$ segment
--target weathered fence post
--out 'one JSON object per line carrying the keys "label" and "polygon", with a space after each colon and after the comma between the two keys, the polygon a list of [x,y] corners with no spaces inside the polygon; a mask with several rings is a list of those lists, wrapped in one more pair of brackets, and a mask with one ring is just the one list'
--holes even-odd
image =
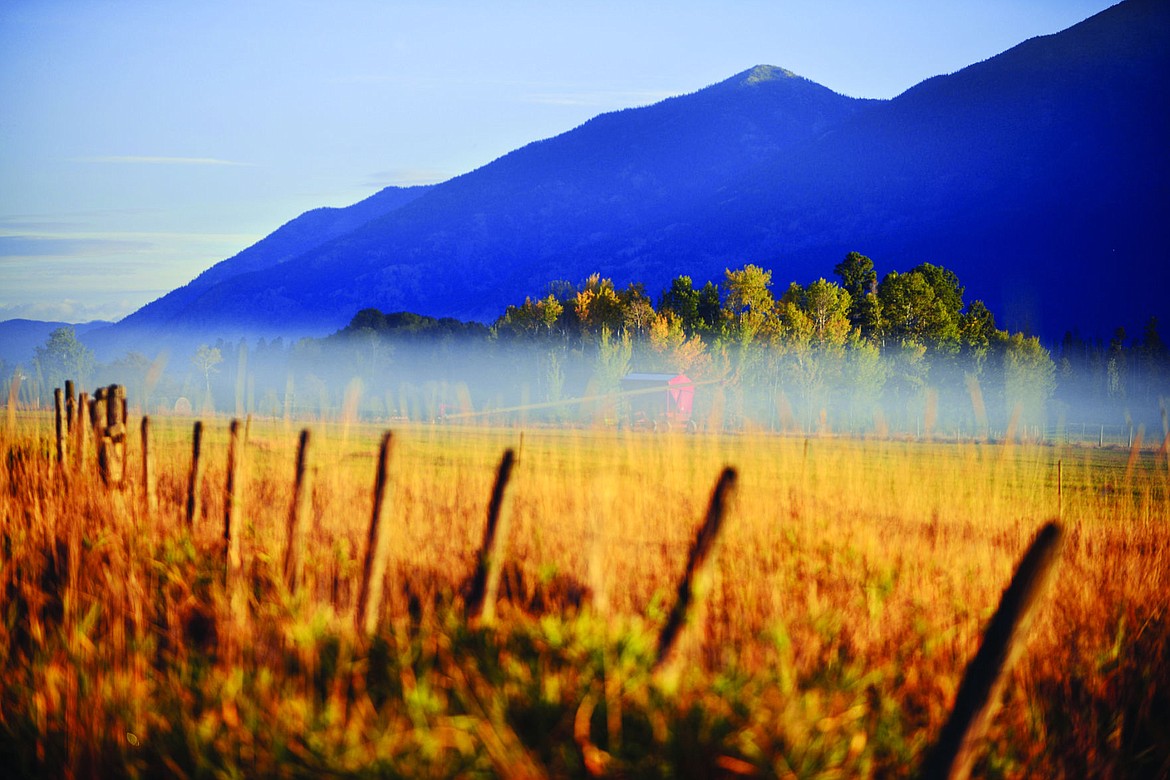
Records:
{"label": "weathered fence post", "polygon": [[105,422],[107,418],[108,388],[100,387],[95,390],[89,411],[90,415],[89,423],[93,433],[97,466],[103,482],[107,479],[106,466],[108,456],[106,452],[106,439],[104,435]]}
{"label": "weathered fence post", "polygon": [[73,380],[66,380],[65,385],[65,413],[66,433],[72,433],[73,419],[76,412],[75,389],[75,385]]}
{"label": "weathered fence post", "polygon": [[360,587],[355,613],[356,628],[367,635],[374,633],[381,604],[383,583],[388,557],[388,536],[385,532],[384,523],[386,512],[386,495],[389,479],[389,460],[392,449],[392,432],[386,432],[382,438],[377,465],[373,507],[369,529]]}
{"label": "weathered fence post", "polygon": [[239,419],[232,419],[229,426],[229,442],[224,501],[224,524],[223,535],[227,568],[229,579],[235,579],[241,566],[240,547],[239,508],[241,501],[242,487],[240,482],[241,468],[244,457],[241,438],[241,424]]}
{"label": "weathered fence post", "polygon": [[111,385],[108,392],[107,405],[107,425],[106,432],[110,445],[108,449],[110,480],[115,487],[121,488],[125,480],[127,403],[125,387],[121,385]]}
{"label": "weathered fence post", "polygon": [[311,439],[310,429],[302,429],[299,440],[296,463],[294,494],[288,520],[287,544],[284,568],[286,585],[291,593],[295,590],[303,575],[303,551],[306,516],[308,515],[312,499],[312,475],[309,465],[309,447]]}
{"label": "weathered fence post", "polygon": [[143,497],[146,513],[151,514],[157,511],[158,502],[157,497],[157,480],[153,462],[153,452],[150,446],[150,421],[149,416],[144,415],[141,420],[140,431],[142,458],[142,481]]}
{"label": "weathered fence post", "polygon": [[100,475],[105,485],[120,488],[124,482],[125,459],[125,411],[126,407],[125,388],[120,385],[111,385],[96,390],[93,417],[96,440],[98,444],[98,465]]}
{"label": "weathered fence post", "polygon": [[192,454],[188,483],[188,491],[186,509],[186,519],[188,528],[192,528],[200,513],[201,507],[201,489],[203,473],[203,464],[201,458],[201,446],[203,430],[203,424],[201,420],[196,420],[193,427]]}
{"label": "weathered fence post", "polygon": [[476,569],[466,604],[466,612],[469,620],[485,625],[494,623],[503,556],[510,524],[510,497],[507,489],[515,459],[514,451],[508,448],[501,458],[489,505],[483,543],[480,550]]}
{"label": "weathered fence post", "polygon": [[58,466],[63,466],[65,460],[66,452],[65,433],[66,435],[65,408],[62,390],[57,387],[54,391],[55,415],[56,459]]}
{"label": "weathered fence post", "polygon": [[244,471],[245,454],[242,439],[242,425],[240,419],[232,419],[229,426],[229,443],[224,502],[224,523],[223,534],[225,550],[225,589],[228,595],[230,615],[233,626],[226,636],[225,657],[232,663],[240,663],[246,627],[246,597],[242,574],[240,511],[243,495],[242,475]]}
{"label": "weathered fence post", "polygon": [[1063,533],[1057,522],[1048,522],[1038,533],[1021,560],[1014,575],[985,631],[982,643],[963,676],[952,711],[923,767],[922,777],[926,779],[962,780],[969,776],[976,757],[975,749],[982,738],[999,698],[1006,673],[1022,652],[1031,616],[1053,574]]}
{"label": "weathered fence post", "polygon": [[77,416],[73,428],[75,439],[74,445],[75,455],[75,468],[80,473],[85,467],[85,460],[87,456],[88,442],[90,400],[87,393],[81,392],[78,397],[78,403],[76,411]]}
{"label": "weathered fence post", "polygon": [[727,466],[722,472],[713,490],[705,519],[691,547],[683,579],[679,583],[675,604],[659,636],[658,646],[653,671],[659,682],[668,681],[675,676],[681,656],[677,651],[681,634],[686,626],[693,606],[701,606],[710,584],[712,554],[723,519],[733,498],[737,481],[737,471]]}

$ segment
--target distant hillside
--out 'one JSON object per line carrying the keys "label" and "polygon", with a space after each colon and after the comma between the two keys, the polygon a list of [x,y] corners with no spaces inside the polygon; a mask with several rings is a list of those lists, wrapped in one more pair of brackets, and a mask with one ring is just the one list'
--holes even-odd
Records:
{"label": "distant hillside", "polygon": [[62,322],[48,322],[23,319],[0,321],[0,360],[9,367],[17,365],[30,366],[35,356],[36,348],[46,343],[52,331],[64,326],[73,327],[79,337],[100,329],[107,328],[113,323],[102,321],[94,321],[75,325]]}
{"label": "distant hillside", "polygon": [[229,259],[217,263],[188,284],[145,306],[122,320],[127,325],[158,325],[191,316],[191,312],[185,312],[191,301],[216,284],[230,281],[241,275],[271,269],[321,245],[360,228],[371,220],[389,213],[411,202],[426,193],[429,186],[407,188],[387,187],[370,197],[345,208],[319,208],[305,213],[287,223],[265,238]]}
{"label": "distant hillside", "polygon": [[482,168],[424,191],[400,191],[354,220],[310,212],[256,245],[128,318],[111,332],[296,335],[331,333],[364,308],[492,320],[509,304],[557,279],[579,280],[595,270],[623,284],[643,280],[654,296],[677,274],[717,280],[725,268],[754,262],[772,268],[779,283],[825,277],[848,250],[863,250],[884,271],[933,262],[956,270],[972,299],[984,298],[1005,324],[1057,338],[1066,328],[1101,333],[1167,312],[1170,150],[1170,2],[1129,0],[1059,34],[1037,38],[954,74],[929,79],[889,102],[850,99],[781,69],[762,65],[692,94],[643,108],[602,115],[563,135],[528,145]]}

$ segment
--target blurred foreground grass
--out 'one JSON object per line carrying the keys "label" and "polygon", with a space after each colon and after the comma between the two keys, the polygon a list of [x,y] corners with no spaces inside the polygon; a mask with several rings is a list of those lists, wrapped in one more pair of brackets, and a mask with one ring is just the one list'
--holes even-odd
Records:
{"label": "blurred foreground grass", "polygon": [[[354,632],[352,619],[370,515],[378,430],[321,424],[314,429],[315,485],[301,588],[290,594],[282,579],[287,519],[292,500],[297,431],[276,423],[254,423],[247,442],[240,509],[246,604],[235,611],[225,588],[222,539],[227,423],[215,420],[205,435],[204,513],[190,530],[184,522],[191,421],[153,420],[160,504],[149,514],[139,498],[139,447],[131,434],[125,491],[106,492],[89,462],[57,471],[48,417],[26,416],[0,436],[0,766],[19,776],[630,776],[913,776],[946,717],[962,674],[1022,551],[1042,523],[1061,514],[1067,537],[1055,585],[1036,618],[1027,651],[1011,675],[976,771],[983,776],[1165,776],[1170,770],[1170,479],[1165,453],[993,444],[934,444],[885,441],[416,426],[396,430],[391,464],[390,553],[378,630],[371,638]],[[649,675],[657,636],[717,475],[725,464],[739,470],[738,496],[724,529],[706,609],[677,687],[663,689]],[[518,452],[500,618],[493,628],[473,627],[462,619],[461,587],[474,569],[496,466],[505,447]]]}

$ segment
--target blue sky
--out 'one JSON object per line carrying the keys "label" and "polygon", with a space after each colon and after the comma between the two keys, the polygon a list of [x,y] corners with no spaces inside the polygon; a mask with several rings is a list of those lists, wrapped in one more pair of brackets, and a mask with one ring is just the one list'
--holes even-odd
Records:
{"label": "blue sky", "polygon": [[530,141],[562,133],[600,113],[694,91],[759,63],[781,66],[852,97],[890,98],[926,78],[988,58],[1032,36],[1055,33],[1113,4],[1107,0],[908,0],[904,2],[813,0],[720,3],[529,0],[494,2],[336,0],[332,2],[220,0],[5,0],[0,5],[0,317],[62,320],[117,319],[189,280],[312,207],[348,205],[386,186],[435,182],[472,170]]}

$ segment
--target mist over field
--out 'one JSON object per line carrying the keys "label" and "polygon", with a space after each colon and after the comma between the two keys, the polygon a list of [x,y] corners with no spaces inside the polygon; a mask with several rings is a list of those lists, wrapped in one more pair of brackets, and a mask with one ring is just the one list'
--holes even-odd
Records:
{"label": "mist over field", "polygon": [[[131,404],[149,414],[215,414],[291,420],[361,420],[374,423],[455,422],[463,424],[629,428],[686,431],[748,431],[964,440],[1014,436],[1034,440],[1129,444],[1138,430],[1154,443],[1162,438],[1170,375],[1170,359],[1155,327],[1129,341],[1089,344],[1069,339],[1053,354],[1035,340],[992,329],[986,343],[863,339],[842,320],[835,340],[748,337],[731,318],[720,321],[727,332],[716,339],[695,329],[689,336],[668,308],[652,317],[640,333],[566,322],[555,328],[523,322],[525,307],[514,307],[493,326],[366,310],[344,329],[327,338],[204,344],[178,339],[155,357],[133,352],[116,361],[72,370],[49,362],[23,386],[23,399],[51,405],[51,389],[70,377],[86,388],[113,383],[126,384]],[[692,385],[693,400],[682,417],[674,412],[666,383],[671,377]],[[661,391],[629,384],[630,374],[657,375]]]}

